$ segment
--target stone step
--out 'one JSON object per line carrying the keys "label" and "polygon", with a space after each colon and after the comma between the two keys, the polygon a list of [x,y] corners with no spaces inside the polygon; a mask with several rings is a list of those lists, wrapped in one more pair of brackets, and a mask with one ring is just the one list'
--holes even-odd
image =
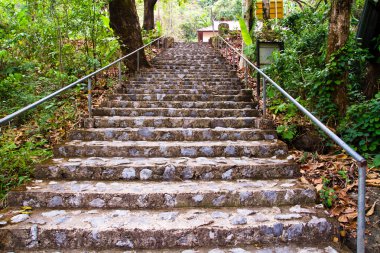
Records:
{"label": "stone step", "polygon": [[145,68],[140,71],[140,72],[143,77],[146,74],[178,74],[207,74],[205,73],[215,74],[230,75],[228,76],[236,77],[236,70],[222,68],[220,69],[202,69],[198,70],[190,69],[182,69],[177,70],[169,69],[161,69],[149,68]]}
{"label": "stone step", "polygon": [[113,94],[107,97],[112,100],[116,100],[139,101],[210,101],[226,101],[245,102],[249,102],[252,97],[244,95],[224,95],[202,94]]}
{"label": "stone step", "polygon": [[165,82],[176,82],[178,83],[187,81],[190,82],[194,81],[195,82],[216,82],[220,81],[227,82],[240,82],[240,79],[236,78],[232,78],[230,77],[228,78],[220,76],[210,77],[198,78],[200,77],[187,77],[181,78],[177,77],[169,78],[165,78],[165,80],[162,80],[162,78],[154,78],[144,77],[142,76],[137,78],[131,79],[131,82],[136,82],[141,81],[139,82],[149,81],[160,82],[158,81]]}
{"label": "stone step", "polygon": [[108,107],[131,108],[160,108],[164,107],[169,108],[188,108],[209,109],[213,108],[228,109],[233,109],[238,110],[246,108],[254,108],[257,104],[250,102],[240,102],[228,101],[206,102],[197,102],[175,101],[132,101],[110,100],[103,100],[100,106],[103,107]]}
{"label": "stone step", "polygon": [[171,142],[127,141],[90,141],[86,142],[82,141],[71,141],[66,143],[59,147],[54,148],[54,155],[57,157],[90,157],[94,156],[115,157],[239,157],[243,156],[260,158],[275,157],[283,157],[287,155],[287,145],[281,141],[276,139],[269,141],[265,140],[259,141],[213,141],[203,142],[175,141]]}
{"label": "stone step", "polygon": [[[296,179],[266,180],[241,180],[234,181],[184,181],[162,182],[120,181],[116,182],[104,181],[58,181],[36,180],[28,184],[25,189],[21,188],[11,191],[8,195],[7,202],[10,207],[29,206],[35,208],[98,208],[107,209],[112,208],[135,209],[155,209],[201,207],[249,207],[280,206],[315,203],[316,197],[315,189],[302,183]],[[144,170],[142,177],[148,176]]]}
{"label": "stone step", "polygon": [[216,71],[218,70],[208,71],[207,70],[201,71],[192,71],[188,70],[186,71],[182,71],[178,73],[169,70],[157,71],[150,71],[146,69],[141,70],[139,74],[138,78],[145,77],[149,78],[150,77],[163,77],[167,78],[167,77],[183,79],[183,78],[187,78],[192,77],[190,78],[205,77],[210,77],[208,78],[215,77],[216,77],[236,78],[236,72],[234,71],[229,71],[221,69],[222,70]]}
{"label": "stone step", "polygon": [[184,117],[180,118],[166,117],[125,117],[116,116],[112,117],[101,117],[85,118],[83,121],[83,127],[88,128],[116,128],[135,127],[180,128],[214,128],[218,127],[233,128],[250,128],[269,129],[273,129],[273,121],[259,117],[242,117],[240,118],[236,117],[214,118],[204,118]]}
{"label": "stone step", "polygon": [[230,117],[258,117],[261,115],[261,111],[255,109],[247,108],[242,109],[238,110],[232,109],[216,109],[212,108],[206,109],[200,109],[178,108],[117,108],[97,107],[92,110],[94,116],[150,116],[173,117],[213,117],[217,118]]}
{"label": "stone step", "polygon": [[[243,157],[239,158],[228,158],[224,157],[208,158],[203,157],[193,158],[182,157],[178,158],[134,158],[112,157],[102,157],[80,158],[65,159],[61,158],[57,158],[38,166],[35,171],[35,178],[40,179],[69,180],[169,180],[173,181],[184,180],[210,180],[210,178],[217,180],[254,179],[270,179],[293,178],[300,176],[299,167],[296,163],[291,161],[278,159],[264,159]],[[141,177],[141,175],[148,175],[151,173],[150,177]]]}
{"label": "stone step", "polygon": [[[281,244],[276,246],[261,245],[257,244],[254,246],[236,245],[228,247],[192,247],[194,248],[185,247],[170,249],[148,250],[138,250],[139,253],[291,253],[289,252],[296,253],[351,253],[353,252],[345,248],[343,250],[341,245],[333,243],[318,243],[318,245],[313,245],[316,243],[309,243],[309,245],[302,246],[302,243],[297,244],[286,243],[285,245]],[[111,251],[119,253],[134,253],[137,251],[126,251],[121,247],[116,249],[100,250],[66,250],[62,251],[57,249],[52,249],[28,250],[26,251],[22,250],[18,250],[17,253],[107,253]]]}
{"label": "stone step", "polygon": [[238,90],[234,89],[229,89],[227,90],[214,88],[212,89],[205,88],[207,89],[172,89],[150,88],[135,88],[129,87],[131,88],[126,88],[116,89],[117,94],[118,93],[137,94],[156,94],[154,93],[163,94],[205,94],[226,95],[237,95],[239,94],[241,90],[239,88]]}
{"label": "stone step", "polygon": [[276,139],[277,135],[275,130],[267,130],[248,128],[237,128],[239,129],[231,128],[92,128],[88,129],[82,129],[74,130],[69,133],[69,140],[96,141],[110,141],[114,140],[119,141],[222,141],[226,140],[235,141],[242,140],[247,141],[270,140]]}
{"label": "stone step", "polygon": [[160,70],[163,69],[182,70],[200,70],[204,69],[211,70],[227,70],[225,71],[232,70],[232,69],[228,67],[221,67],[221,65],[219,64],[210,64],[206,65],[194,64],[167,64],[161,63],[163,64],[154,64],[153,67]]}
{"label": "stone step", "polygon": [[127,83],[122,85],[121,88],[128,89],[149,89],[153,87],[156,89],[179,89],[177,88],[184,89],[198,89],[202,90],[209,89],[216,89],[225,90],[236,89],[240,89],[240,90],[244,88],[244,86],[239,84],[232,84],[229,82],[215,82],[211,84],[208,82],[201,82],[197,83],[191,82],[176,83],[170,82],[157,82],[153,83],[149,82],[135,82],[133,83]]}
{"label": "stone step", "polygon": [[[31,215],[22,215],[27,219],[19,223],[0,228],[0,237],[5,239],[0,249],[27,249],[31,250],[57,248],[65,251],[70,249],[91,250],[109,252],[115,250],[130,250],[151,249],[161,253],[166,248],[172,248],[171,252],[177,252],[190,253],[185,248],[212,247],[245,247],[249,245],[269,245],[289,249],[288,243],[294,243],[314,245],[321,245],[332,240],[336,228],[335,224],[328,220],[320,210],[310,206],[289,206],[278,208],[270,208],[258,207],[246,209],[229,208],[217,209],[173,209],[169,211],[160,210],[154,211],[110,210],[86,210],[82,209],[70,210],[59,210],[43,209],[34,211]],[[335,252],[322,250],[323,251],[299,251],[302,252]],[[204,252],[213,253],[221,253],[215,250]],[[295,251],[274,251],[278,252],[297,252]],[[243,251],[228,251],[238,253]],[[292,246],[291,250],[298,247]]]}

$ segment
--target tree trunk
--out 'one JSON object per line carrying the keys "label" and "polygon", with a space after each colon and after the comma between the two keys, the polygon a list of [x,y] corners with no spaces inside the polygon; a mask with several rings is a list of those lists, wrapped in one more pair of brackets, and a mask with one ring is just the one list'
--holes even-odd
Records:
{"label": "tree trunk", "polygon": [[[124,55],[128,54],[143,46],[143,44],[140,25],[134,0],[111,0],[109,4],[110,20],[110,25],[118,39],[121,46],[121,49]],[[129,71],[133,72],[137,70],[137,53],[126,59],[126,65]],[[139,63],[140,67],[148,67],[150,66],[146,58],[144,50],[139,50]]]}
{"label": "tree trunk", "polygon": [[143,26],[144,30],[148,30],[147,31],[155,29],[154,28],[154,7],[157,2],[157,0],[144,0],[144,17]]}
{"label": "tree trunk", "polygon": [[255,16],[254,15],[253,10],[254,12],[253,0],[244,0],[244,5],[243,14],[246,25],[249,31],[250,32],[251,32],[253,27],[254,21]]}
{"label": "tree trunk", "polygon": [[[350,31],[350,17],[352,6],[352,0],[332,0],[331,5],[330,16],[329,31],[327,45],[327,62],[330,61],[332,54],[333,54],[343,47],[344,47],[349,37]],[[343,72],[338,76],[334,76],[335,80],[340,80],[342,81],[340,85],[334,85],[332,94],[333,100],[337,107],[340,116],[344,116],[347,108],[348,102],[347,94],[348,72]]]}

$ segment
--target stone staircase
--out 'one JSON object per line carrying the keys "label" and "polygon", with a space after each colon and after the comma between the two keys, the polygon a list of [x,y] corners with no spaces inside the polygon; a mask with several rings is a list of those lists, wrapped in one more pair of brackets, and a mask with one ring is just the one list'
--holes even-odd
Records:
{"label": "stone staircase", "polygon": [[[0,250],[50,252],[60,250],[75,252],[121,252],[125,250],[146,252],[337,252],[330,246],[336,227],[324,216],[324,211],[315,206],[316,192],[312,187],[299,181],[299,167],[287,158],[287,146],[278,140],[271,121],[261,117],[249,91],[245,90],[236,75],[219,54],[207,45],[179,43],[157,57],[153,63],[153,68],[143,70],[139,75],[115,90],[101,105],[93,110],[94,118],[84,120],[82,129],[74,130],[69,134],[68,141],[55,149],[55,159],[36,168],[34,181],[22,188],[10,192],[8,198],[9,207],[0,217]],[[33,207],[30,215],[27,209],[22,206]]]}

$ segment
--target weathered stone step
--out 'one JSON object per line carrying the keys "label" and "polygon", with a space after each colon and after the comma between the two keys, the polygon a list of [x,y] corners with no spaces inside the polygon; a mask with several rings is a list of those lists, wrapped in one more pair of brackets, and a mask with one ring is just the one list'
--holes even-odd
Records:
{"label": "weathered stone step", "polygon": [[243,89],[244,87],[245,86],[236,84],[232,84],[229,82],[225,82],[222,85],[223,82],[206,83],[206,82],[193,83],[187,82],[180,83],[166,82],[168,83],[158,82],[153,83],[147,82],[142,82],[140,83],[127,83],[122,85],[122,88],[137,89],[148,89],[153,87],[157,89],[179,89],[177,88],[186,89],[218,89],[222,90],[237,89]]}
{"label": "weathered stone step", "polygon": [[154,127],[177,128],[214,128],[219,127],[248,128],[273,129],[273,121],[259,117],[242,117],[240,118],[236,117],[214,118],[204,118],[184,117],[180,118],[166,117],[125,117],[115,116],[113,117],[101,117],[85,118],[83,121],[83,126],[87,128],[114,128],[137,127]]}
{"label": "weathered stone step", "polygon": [[191,108],[208,109],[212,108],[229,109],[233,109],[237,110],[247,108],[253,108],[257,105],[252,102],[240,102],[228,101],[206,102],[202,101],[198,102],[174,101],[132,101],[110,100],[106,100],[101,103],[101,105],[99,106],[106,107],[132,108],[160,108],[164,107],[169,108]]}
{"label": "weathered stone step", "polygon": [[[312,245],[324,245],[332,240],[336,226],[328,220],[320,210],[310,206],[292,206],[294,207],[270,208],[256,208],[238,209],[234,208],[214,209],[193,209],[185,210],[175,209],[168,211],[95,210],[54,210],[48,209],[36,210],[29,216],[25,215],[27,219],[19,223],[0,228],[0,237],[4,238],[1,250],[14,249],[19,253],[17,249],[42,250],[53,248],[66,251],[71,249],[90,250],[109,252],[114,250],[131,250],[150,249],[155,250],[147,252],[172,252],[193,253],[199,251],[182,251],[189,248],[208,247],[246,247],[243,245],[260,245],[264,248],[263,242],[276,247],[276,252],[297,252],[292,249],[306,249],[302,247],[289,246],[285,243],[296,243]],[[299,252],[332,253],[329,248],[316,251],[311,250]],[[215,251],[203,251],[201,252],[216,253],[225,251]],[[277,251],[277,247],[286,249],[284,251]],[[240,251],[227,251],[233,253],[244,252]],[[170,251],[163,250],[171,247]],[[262,253],[264,251],[253,251]],[[290,247],[291,251],[287,251]]]}
{"label": "weathered stone step", "polygon": [[36,180],[32,182],[24,189],[12,191],[8,194],[7,202],[10,207],[27,206],[42,208],[48,207],[55,208],[98,208],[153,209],[199,207],[252,207],[279,206],[315,203],[316,197],[315,189],[295,179],[284,179],[280,180],[265,180],[211,181],[155,182],[151,181],[147,182],[131,181],[126,182],[92,181],[52,181]]}
{"label": "weathered stone step", "polygon": [[153,94],[157,93],[162,94],[205,94],[226,95],[237,95],[239,94],[241,90],[239,89],[229,89],[227,90],[214,88],[212,89],[204,88],[206,89],[169,89],[153,88],[147,89],[149,88],[135,88],[129,87],[131,88],[126,88],[116,89],[117,94],[118,93],[137,94]]}
{"label": "weathered stone step", "polygon": [[153,77],[158,78],[156,77],[167,78],[180,78],[178,79],[189,78],[206,77],[210,78],[215,77],[236,78],[236,73],[233,71],[229,71],[223,70],[215,71],[217,70],[210,71],[204,70],[206,71],[182,71],[178,73],[168,70],[159,71],[151,72],[147,71],[144,69],[143,71],[139,72],[139,76],[135,77],[138,79],[139,78],[149,78]]}
{"label": "weathered stone step", "polygon": [[116,157],[201,157],[239,157],[244,156],[261,158],[277,156],[282,157],[287,154],[287,145],[281,141],[276,139],[269,141],[221,141],[195,142],[183,141],[163,142],[133,141],[129,142],[117,141],[91,141],[87,142],[81,141],[70,141],[61,146],[54,149],[55,156],[60,157],[89,157],[93,156]]}
{"label": "weathered stone step", "polygon": [[202,74],[207,73],[216,74],[220,74],[224,75],[228,74],[230,76],[236,77],[236,70],[222,68],[216,69],[202,69],[198,70],[190,69],[181,69],[177,70],[169,69],[160,69],[150,68],[146,68],[141,70],[141,72],[140,72],[142,76],[146,74],[177,74],[175,75],[182,74]]}
{"label": "weathered stone step", "polygon": [[142,101],[229,101],[244,102],[248,102],[252,99],[250,96],[240,95],[224,95],[202,94],[113,94],[109,96],[109,99],[114,100]]}
{"label": "weathered stone step", "polygon": [[[299,166],[292,161],[276,159],[263,159],[243,157],[239,158],[227,158],[223,157],[209,158],[202,157],[196,158],[189,158],[185,157],[175,158],[152,158],[92,157],[90,158],[84,158],[54,159],[37,167],[35,171],[35,178],[40,179],[69,180],[170,180],[174,181],[183,180],[210,180],[210,178],[217,180],[252,179],[269,179],[294,178],[299,176]],[[150,177],[141,177],[141,175],[147,175],[151,173]],[[142,173],[143,170],[148,173]]]}
{"label": "weathered stone step", "polygon": [[[138,250],[139,253],[291,253],[351,253],[353,252],[345,248],[343,250],[341,245],[333,243],[318,243],[318,245],[313,245],[316,243],[309,243],[308,245],[302,246],[302,243],[298,243],[291,244],[287,243],[286,245],[268,246],[256,244],[256,246],[245,246],[245,245],[225,247],[195,247],[191,248],[185,247],[170,249],[148,250]],[[57,249],[52,249],[28,250],[26,251],[22,250],[18,250],[17,253],[108,253],[112,250],[112,252],[135,253],[136,251],[126,251],[120,247],[120,248],[115,249],[101,250],[67,250],[61,251]]]}
{"label": "weathered stone step", "polygon": [[195,77],[186,77],[186,76],[182,78],[176,77],[171,77],[166,78],[158,77],[148,77],[142,76],[140,77],[131,79],[131,82],[138,81],[148,81],[155,82],[164,81],[168,82],[169,81],[182,82],[186,81],[191,82],[191,81],[202,82],[215,82],[219,81],[230,82],[240,82],[240,78],[230,77],[220,77],[222,76],[208,77],[201,78]]}
{"label": "weathered stone step", "polygon": [[237,128],[239,129],[231,128],[91,128],[89,129],[84,129],[74,130],[69,133],[69,139],[72,140],[95,141],[110,141],[114,140],[121,141],[219,141],[228,140],[233,141],[242,140],[246,141],[271,140],[278,138],[275,130],[266,130],[250,128]]}
{"label": "weathered stone step", "polygon": [[216,70],[225,69],[226,71],[231,70],[229,67],[221,67],[221,64],[210,64],[206,65],[194,64],[170,64],[154,64],[153,67],[160,70],[161,69],[183,70],[187,70],[185,69],[192,70],[203,70],[201,69]]}
{"label": "weathered stone step", "polygon": [[213,109],[215,108],[204,109],[175,108],[116,108],[115,108],[100,107],[96,108],[93,108],[93,115],[96,116],[152,116],[175,117],[213,117],[217,118],[230,117],[257,117],[261,115],[261,111],[255,110],[257,109],[246,108],[238,110],[232,109]]}

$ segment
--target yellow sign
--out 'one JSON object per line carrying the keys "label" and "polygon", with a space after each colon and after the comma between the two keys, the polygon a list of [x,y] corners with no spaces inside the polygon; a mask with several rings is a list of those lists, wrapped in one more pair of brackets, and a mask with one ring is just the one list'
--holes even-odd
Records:
{"label": "yellow sign", "polygon": [[[280,19],[284,17],[284,5],[283,0],[269,0],[270,10],[270,19]],[[263,20],[263,1],[261,0],[257,0],[256,5],[256,15],[258,19]]]}

